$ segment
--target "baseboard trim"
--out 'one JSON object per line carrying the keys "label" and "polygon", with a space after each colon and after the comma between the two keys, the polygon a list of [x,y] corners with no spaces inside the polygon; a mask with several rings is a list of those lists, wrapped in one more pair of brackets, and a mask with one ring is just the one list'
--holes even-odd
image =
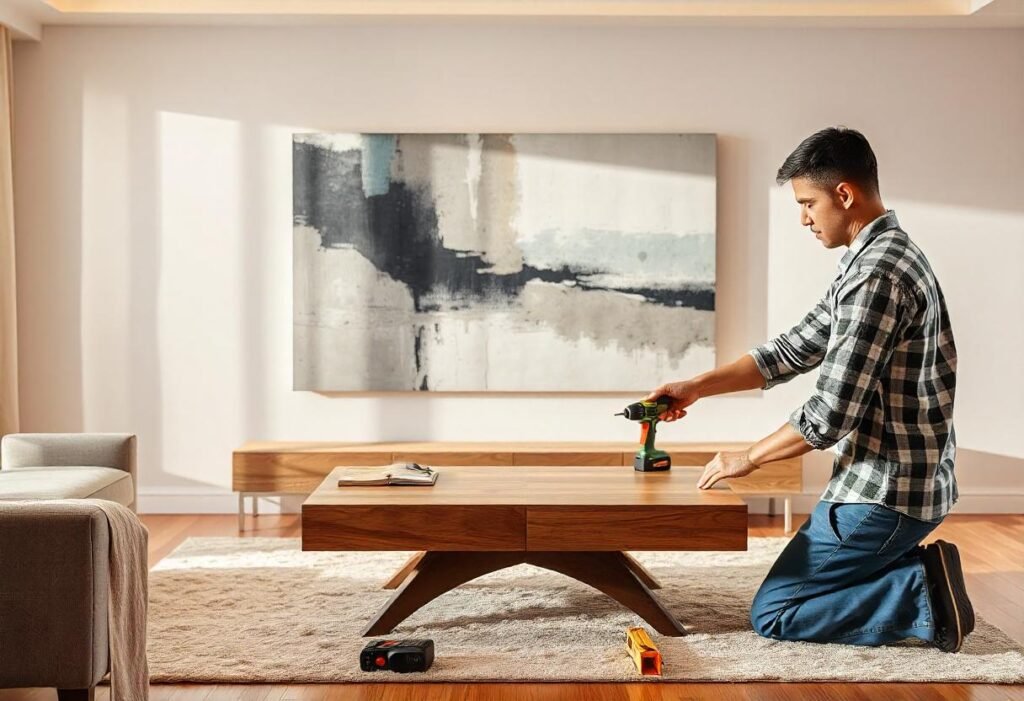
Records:
{"label": "baseboard trim", "polygon": [[[236,514],[238,509],[238,494],[233,492],[205,488],[151,487],[138,490],[138,511],[143,514]],[[1024,514],[1024,493],[962,493],[953,511],[957,514]],[[271,496],[259,498],[259,513],[299,513],[304,496],[290,496]],[[819,500],[820,494],[805,494],[793,495],[792,512],[802,514],[810,513]],[[749,513],[762,514],[768,513],[768,497],[746,497]],[[776,497],[776,513],[781,515],[783,510],[782,497]],[[251,513],[252,506],[250,498],[246,498],[246,512]]]}

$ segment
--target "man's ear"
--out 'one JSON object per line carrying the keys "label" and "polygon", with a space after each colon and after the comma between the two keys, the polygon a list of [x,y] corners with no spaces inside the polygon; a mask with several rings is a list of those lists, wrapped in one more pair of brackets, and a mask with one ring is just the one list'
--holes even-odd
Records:
{"label": "man's ear", "polygon": [[839,201],[843,208],[848,210],[853,206],[855,197],[855,190],[853,186],[846,182],[840,182],[835,189],[835,193]]}

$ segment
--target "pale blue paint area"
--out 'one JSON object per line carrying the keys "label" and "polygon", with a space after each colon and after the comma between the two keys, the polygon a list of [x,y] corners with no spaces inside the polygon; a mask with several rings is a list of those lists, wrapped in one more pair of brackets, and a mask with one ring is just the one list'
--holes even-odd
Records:
{"label": "pale blue paint area", "polygon": [[612,230],[582,228],[577,230],[545,230],[530,238],[522,239],[517,242],[522,251],[525,264],[542,269],[559,269],[565,266],[575,271],[601,273],[607,276],[621,276],[656,284],[661,280],[686,281],[714,284],[715,278],[715,234],[689,234],[685,235],[629,233]]}
{"label": "pale blue paint area", "polygon": [[363,134],[362,139],[362,159],[361,163],[362,181],[362,187],[365,197],[388,194],[390,186],[391,163],[395,153],[396,141],[396,134]]}

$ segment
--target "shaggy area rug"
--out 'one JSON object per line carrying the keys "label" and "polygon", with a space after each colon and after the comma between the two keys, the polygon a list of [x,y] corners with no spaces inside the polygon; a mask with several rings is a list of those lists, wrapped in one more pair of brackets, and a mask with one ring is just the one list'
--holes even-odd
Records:
{"label": "shaggy area rug", "polygon": [[[524,564],[481,577],[439,597],[404,621],[389,637],[430,637],[436,642],[436,664],[425,674],[363,673],[358,668],[358,652],[366,644],[359,631],[392,593],[380,587],[411,553],[400,552],[303,553],[298,539],[258,538],[190,538],[151,571],[148,650],[152,682],[202,682],[307,683],[353,681],[654,681],[658,678],[638,676],[623,648],[625,628],[647,624],[606,596],[570,578]],[[1024,648],[981,618],[959,654],[946,654],[914,640],[879,648],[772,641],[757,636],[748,625],[749,603],[787,538],[750,538],[747,552],[633,552],[663,584],[657,595],[686,625],[691,635],[675,639],[651,632],[665,659],[663,680],[710,681],[942,681],[1004,683],[1024,683]]]}

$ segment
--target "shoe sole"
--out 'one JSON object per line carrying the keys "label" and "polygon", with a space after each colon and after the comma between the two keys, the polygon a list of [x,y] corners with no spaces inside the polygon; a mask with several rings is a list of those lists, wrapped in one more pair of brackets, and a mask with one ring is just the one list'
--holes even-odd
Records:
{"label": "shoe sole", "polygon": [[[934,545],[939,555],[946,591],[952,603],[956,625],[956,645],[950,652],[957,652],[961,649],[966,633],[965,628],[973,629],[974,619],[973,608],[968,600],[957,595],[958,591],[966,592],[961,574],[959,555],[955,546],[945,541],[939,540]],[[956,564],[956,569],[951,571],[951,564]],[[956,589],[953,584],[959,585]]]}
{"label": "shoe sole", "polygon": [[972,603],[967,595],[967,591],[963,575],[962,565],[958,549],[955,545],[940,539],[937,543],[941,543],[940,550],[953,566],[950,570],[944,566],[953,591],[961,593],[959,597],[954,597],[955,602],[963,621],[963,634],[965,638],[975,629],[975,616]]}

